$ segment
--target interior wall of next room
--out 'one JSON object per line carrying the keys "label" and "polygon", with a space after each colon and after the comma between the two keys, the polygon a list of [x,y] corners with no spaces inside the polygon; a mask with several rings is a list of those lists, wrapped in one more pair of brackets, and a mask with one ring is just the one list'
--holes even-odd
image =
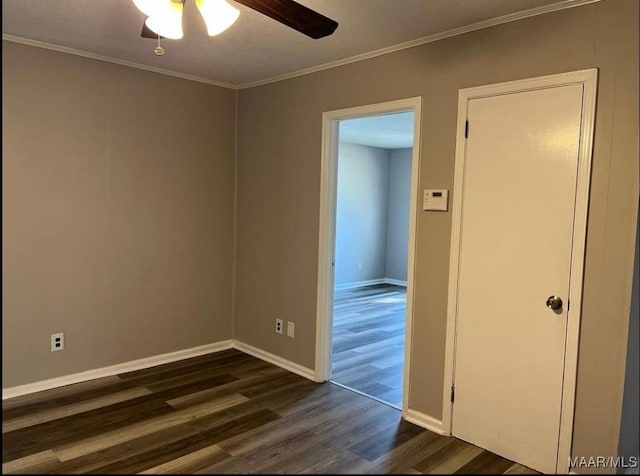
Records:
{"label": "interior wall of next room", "polygon": [[411,174],[411,149],[387,149],[340,141],[338,159],[335,261],[335,286],[348,287],[386,279],[406,282],[410,184]]}

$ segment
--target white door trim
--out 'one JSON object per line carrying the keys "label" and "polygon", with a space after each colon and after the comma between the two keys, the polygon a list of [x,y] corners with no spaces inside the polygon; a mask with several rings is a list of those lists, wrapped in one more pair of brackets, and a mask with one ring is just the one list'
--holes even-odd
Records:
{"label": "white door trim", "polygon": [[576,84],[583,84],[583,112],[581,121],[574,226],[569,299],[570,305],[567,315],[567,325],[563,387],[557,468],[558,473],[568,473],[572,441],[580,322],[582,297],[585,247],[594,126],[597,80],[597,68],[464,89],[459,92],[452,217],[452,226],[446,339],[445,374],[443,394],[443,428],[451,434],[451,420],[453,407],[450,396],[455,366],[455,342],[457,315],[458,264],[459,263],[464,161],[466,153],[465,130],[468,101],[477,98]]}
{"label": "white door trim", "polygon": [[318,282],[316,328],[315,381],[322,382],[329,380],[331,369],[331,349],[333,293],[334,281],[333,263],[335,243],[335,228],[338,132],[338,121],[345,119],[369,115],[390,113],[413,110],[414,114],[414,143],[412,157],[408,254],[406,326],[402,411],[404,416],[408,408],[408,396],[410,368],[410,358],[413,312],[413,294],[416,219],[418,196],[417,192],[419,172],[421,108],[422,100],[421,96],[399,100],[324,112],[322,120],[322,144],[319,232]]}

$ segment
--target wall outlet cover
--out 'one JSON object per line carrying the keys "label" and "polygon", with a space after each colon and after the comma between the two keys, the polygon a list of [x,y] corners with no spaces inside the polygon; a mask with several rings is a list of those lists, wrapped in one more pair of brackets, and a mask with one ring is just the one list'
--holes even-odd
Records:
{"label": "wall outlet cover", "polygon": [[51,350],[52,352],[64,350],[64,333],[57,333],[51,335]]}

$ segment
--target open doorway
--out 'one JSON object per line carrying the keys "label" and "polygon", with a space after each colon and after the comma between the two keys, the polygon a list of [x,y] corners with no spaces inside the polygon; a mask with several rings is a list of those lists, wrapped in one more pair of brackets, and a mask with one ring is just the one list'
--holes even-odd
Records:
{"label": "open doorway", "polygon": [[415,219],[417,201],[418,139],[421,97],[324,113],[323,118],[323,151],[320,222],[316,378],[319,382],[328,380],[402,410],[407,411],[410,360]]}
{"label": "open doorway", "polygon": [[360,392],[397,408],[401,408],[405,339],[407,268],[409,215],[414,112],[405,112],[366,116],[339,121],[339,130],[336,208],[336,220],[331,381],[347,388]]}

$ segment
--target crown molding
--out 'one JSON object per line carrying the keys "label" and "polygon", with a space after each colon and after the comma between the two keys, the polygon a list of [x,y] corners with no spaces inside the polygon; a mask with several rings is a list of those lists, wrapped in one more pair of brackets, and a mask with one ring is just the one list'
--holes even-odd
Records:
{"label": "crown molding", "polygon": [[3,40],[56,51],[157,73],[234,90],[245,89],[269,84],[373,58],[398,51],[479,30],[527,18],[599,2],[602,0],[564,0],[559,2],[474,23],[466,26],[427,36],[421,38],[316,66],[256,81],[238,84],[227,83],[182,73],[123,60],[85,51],[7,34],[2,35]]}
{"label": "crown molding", "polygon": [[417,39],[339,60],[261,80],[236,85],[236,89],[245,89],[264,85],[289,79],[361,61],[402,50],[475,31],[531,17],[576,7],[588,4],[600,2],[602,0],[564,0],[558,3],[543,6],[486,20]]}
{"label": "crown molding", "polygon": [[165,69],[150,66],[128,61],[106,56],[82,50],[75,49],[54,44],[39,41],[3,33],[2,38],[3,40],[35,47],[47,49],[64,53],[88,58],[152,72],[175,77],[182,79],[203,83],[224,88],[236,90],[237,86],[230,83],[222,82]]}

